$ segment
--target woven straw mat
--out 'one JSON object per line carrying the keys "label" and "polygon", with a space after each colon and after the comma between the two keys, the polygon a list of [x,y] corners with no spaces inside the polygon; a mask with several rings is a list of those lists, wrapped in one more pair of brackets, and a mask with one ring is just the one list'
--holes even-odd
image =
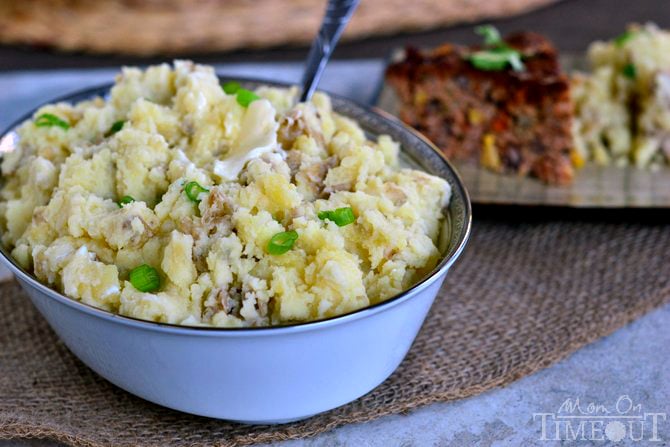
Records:
{"label": "woven straw mat", "polygon": [[[245,48],[308,43],[314,37],[324,12],[326,0],[20,0],[0,0],[0,42],[34,44],[69,50],[84,50],[93,52],[139,54],[205,52]],[[558,0],[363,0],[346,31],[345,39],[436,27],[461,22],[470,22],[487,18],[508,17]]]}
{"label": "woven straw mat", "polygon": [[348,423],[366,421],[431,403],[470,396],[508,383],[558,361],[585,344],[611,332],[670,299],[670,232],[667,225],[655,224],[571,222],[500,223],[486,220],[475,223],[470,245],[449,274],[425,324],[405,361],[390,379],[369,394],[348,405],[301,422],[277,426],[248,426],[186,415],[145,402],[105,382],[71,355],[33,308],[15,282],[0,287],[0,437],[46,437],[77,446],[234,446],[305,437]]}

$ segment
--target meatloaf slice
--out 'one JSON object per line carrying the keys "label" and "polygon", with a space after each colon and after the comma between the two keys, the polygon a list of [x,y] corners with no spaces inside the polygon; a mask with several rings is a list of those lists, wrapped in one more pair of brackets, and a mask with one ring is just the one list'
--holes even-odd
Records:
{"label": "meatloaf slice", "polygon": [[426,53],[409,47],[402,60],[389,66],[386,73],[387,82],[394,88],[400,100],[400,118],[424,134],[443,150],[448,158],[476,160],[493,171],[535,176],[548,184],[569,184],[574,174],[571,153],[573,144],[571,135],[572,111],[568,78],[561,72],[555,48],[547,39],[537,33],[523,32],[506,36],[504,43],[522,54],[524,70],[516,71],[510,67],[497,71],[485,71],[474,67],[467,57],[481,48],[446,44]]}

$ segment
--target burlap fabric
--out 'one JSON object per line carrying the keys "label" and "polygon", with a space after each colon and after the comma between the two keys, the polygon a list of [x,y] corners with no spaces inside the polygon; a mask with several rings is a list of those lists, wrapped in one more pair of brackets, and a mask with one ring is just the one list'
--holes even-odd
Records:
{"label": "burlap fabric", "polygon": [[66,351],[14,282],[0,287],[0,437],[50,437],[75,446],[232,446],[310,436],[347,423],[365,421],[434,402],[466,397],[509,382],[556,362],[583,345],[605,335],[670,299],[670,226],[659,224],[575,222],[498,223],[486,221],[475,224],[471,242],[460,262],[453,268],[420,334],[404,363],[387,382],[354,403],[305,421],[282,426],[246,426],[185,415],[150,404],[121,391],[95,375]]}

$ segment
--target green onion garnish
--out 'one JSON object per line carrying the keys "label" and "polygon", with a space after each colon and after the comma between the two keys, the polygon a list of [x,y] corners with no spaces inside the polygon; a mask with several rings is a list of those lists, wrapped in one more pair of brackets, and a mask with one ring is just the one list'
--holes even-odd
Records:
{"label": "green onion garnish", "polygon": [[613,39],[614,44],[618,47],[622,47],[636,35],[636,32],[629,30],[628,30]]}
{"label": "green onion garnish", "polygon": [[473,52],[466,57],[475,68],[486,71],[500,71],[505,69],[510,65],[514,71],[523,71],[525,67],[522,61],[522,55],[519,51],[512,48],[501,38],[500,34],[496,28],[490,25],[480,26],[475,28],[475,32],[483,37],[485,49]]}
{"label": "green onion garnish", "polygon": [[633,80],[635,79],[637,75],[637,71],[635,65],[631,63],[629,63],[624,66],[622,70],[622,74],[627,78]]}
{"label": "green onion garnish", "polygon": [[108,137],[116,133],[122,129],[125,123],[124,121],[120,120],[113,123],[109,130],[105,133],[105,137]]}
{"label": "green onion garnish", "polygon": [[236,99],[239,104],[244,107],[248,107],[252,102],[261,98],[255,93],[247,89],[243,88],[239,82],[235,81],[230,81],[223,84],[222,88],[226,94],[236,94]]}
{"label": "green onion garnish", "polygon": [[494,26],[490,25],[483,25],[475,28],[475,33],[482,36],[484,41],[484,45],[489,46],[497,46],[502,44],[505,45],[498,30]]}
{"label": "green onion garnish", "polygon": [[273,255],[280,255],[285,253],[289,251],[293,246],[298,237],[299,236],[297,232],[292,230],[292,231],[281,232],[274,235],[270,240],[267,247],[268,252]]}
{"label": "green onion garnish", "polygon": [[160,278],[157,270],[146,263],[135,268],[130,272],[129,279],[134,288],[142,292],[151,292],[157,290],[160,286]]}
{"label": "green onion garnish", "polygon": [[243,88],[237,89],[237,101],[240,105],[244,107],[248,107],[253,101],[260,99],[258,95],[251,91]]}
{"label": "green onion garnish", "polygon": [[135,199],[131,196],[127,195],[123,197],[122,197],[118,203],[119,208],[122,208],[123,206],[124,205],[129,204],[135,201]]}
{"label": "green onion garnish", "polygon": [[239,82],[233,81],[229,81],[222,85],[222,88],[226,94],[234,94],[236,93],[242,88]]}
{"label": "green onion garnish", "polygon": [[499,49],[497,50],[485,50],[477,51],[469,55],[468,59],[475,68],[486,71],[500,71],[505,69],[509,65],[516,71],[524,71],[524,65],[521,59],[521,54],[517,51],[513,49]]}
{"label": "green onion garnish", "polygon": [[201,200],[198,198],[201,193],[209,192],[209,189],[205,188],[195,181],[191,181],[185,185],[184,190],[185,194],[191,201],[198,204]]}
{"label": "green onion garnish", "polygon": [[69,123],[63,120],[55,115],[48,113],[40,114],[35,121],[35,125],[38,127],[46,127],[57,126],[62,128],[65,130],[69,129],[70,125]]}
{"label": "green onion garnish", "polygon": [[356,219],[354,215],[352,207],[344,207],[333,210],[322,211],[318,213],[318,218],[322,220],[328,219],[334,222],[339,226],[344,226],[353,223]]}

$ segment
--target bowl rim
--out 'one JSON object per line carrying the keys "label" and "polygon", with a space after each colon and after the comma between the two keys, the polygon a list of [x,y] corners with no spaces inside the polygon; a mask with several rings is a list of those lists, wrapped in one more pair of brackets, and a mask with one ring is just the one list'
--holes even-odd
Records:
{"label": "bowl rim", "polygon": [[[235,327],[191,326],[151,321],[113,313],[79,301],[69,297],[44,284],[17,264],[4,245],[0,243],[0,263],[9,269],[19,280],[60,303],[91,316],[141,329],[188,335],[211,335],[250,336],[286,334],[314,330],[345,323],[379,313],[404,302],[416,295],[446,272],[460,256],[471,234],[472,220],[472,207],[469,195],[459,174],[442,152],[426,137],[387,112],[374,106],[365,105],[346,97],[323,90],[318,90],[369,115],[376,115],[400,131],[410,134],[435,153],[444,164],[454,180],[451,186],[453,198],[455,188],[462,199],[464,207],[464,220],[462,229],[450,251],[432,270],[409,288],[381,302],[339,315],[318,320],[273,326],[247,327]],[[38,109],[48,104],[75,100],[79,101],[108,94],[114,83],[105,83],[94,86],[76,90],[41,103],[15,120],[0,133],[0,141],[17,129],[20,124],[31,118]],[[234,80],[243,83],[258,84],[284,88],[294,86],[293,83],[242,76],[232,76],[215,73],[220,81]]]}

